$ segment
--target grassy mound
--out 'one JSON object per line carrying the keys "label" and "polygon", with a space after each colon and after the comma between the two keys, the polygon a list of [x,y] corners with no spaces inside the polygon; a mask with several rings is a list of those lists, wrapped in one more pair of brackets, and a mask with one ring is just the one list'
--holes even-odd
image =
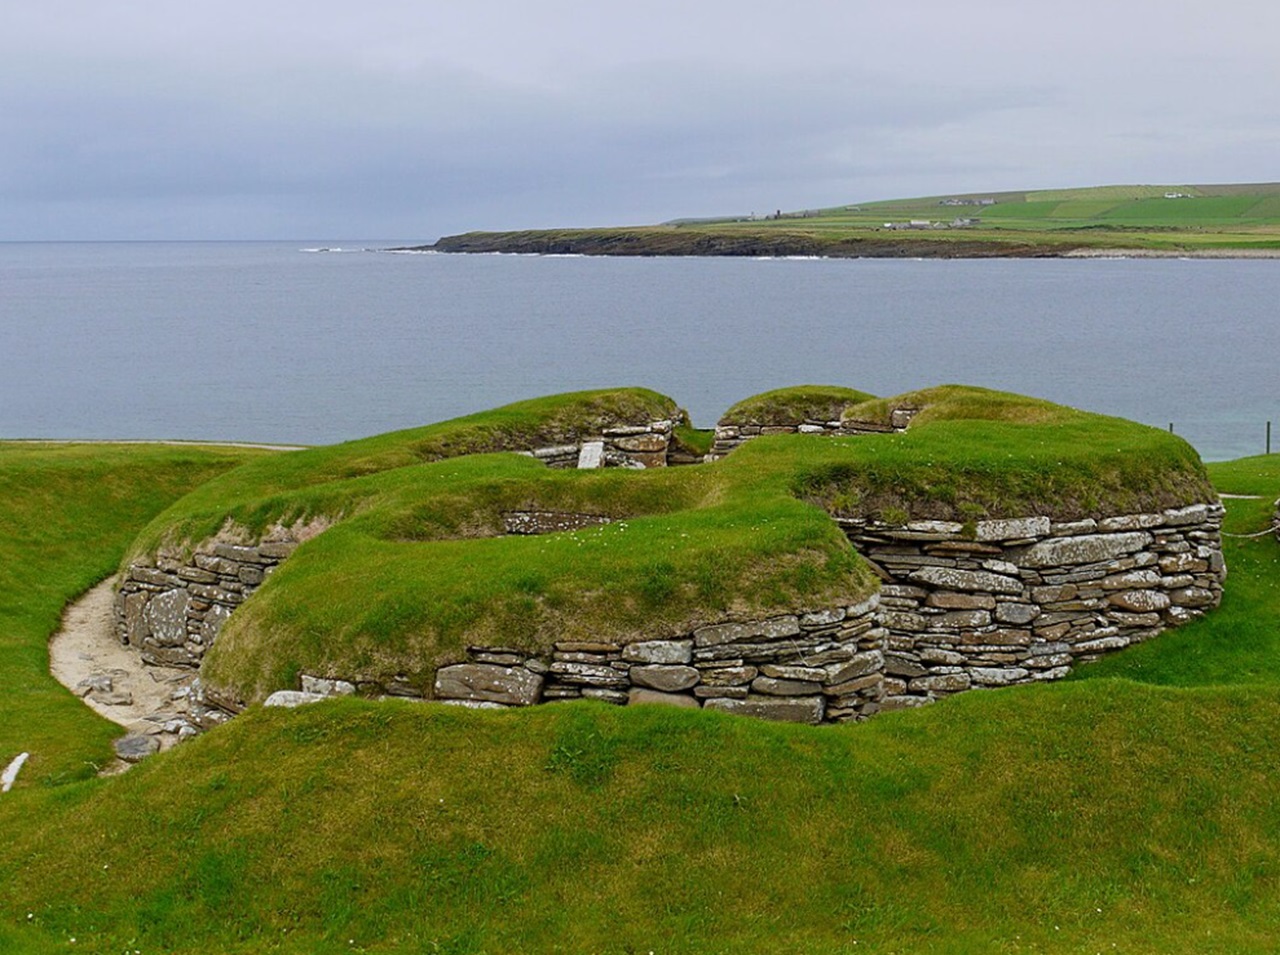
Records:
{"label": "grassy mound", "polygon": [[869,401],[875,396],[846,387],[812,385],[804,385],[773,390],[746,399],[733,405],[719,420],[722,425],[795,426],[808,421],[823,422],[838,421],[847,408]]}
{"label": "grassy mound", "polygon": [[77,938],[77,949],[252,952],[749,951],[1060,951],[1231,952],[1263,950],[1279,929],[1280,791],[1271,742],[1280,720],[1275,691],[1157,689],[1112,680],[958,696],[926,709],[839,729],[790,728],[711,714],[581,703],[495,715],[439,707],[343,701],[292,712],[257,710],[116,780],[27,793],[0,808],[11,851],[0,863],[0,908],[14,937]]}
{"label": "grassy mound", "polygon": [[[0,947],[13,952],[325,953],[494,952],[1069,952],[1230,953],[1268,950],[1280,929],[1280,767],[1273,742],[1280,729],[1280,545],[1267,537],[1225,542],[1232,572],[1222,610],[1199,624],[1215,655],[1230,654],[1232,679],[1196,660],[1179,686],[1169,686],[1188,650],[1174,633],[1112,658],[1140,664],[1118,679],[1098,663],[1073,682],[955,696],[923,710],[886,714],[862,726],[801,727],[660,708],[610,708],[585,702],[499,713],[344,700],[295,711],[256,710],[121,777],[71,782],[45,771],[103,743],[97,717],[60,690],[67,721],[12,793],[0,797]],[[40,656],[60,604],[109,567],[147,510],[130,510],[174,463],[121,457],[105,468],[86,460],[47,497],[39,488],[56,468],[35,459],[6,486],[3,526],[29,529],[6,539],[3,564],[27,575],[0,577],[0,603],[21,620],[2,663]],[[1210,467],[1223,490],[1267,497],[1229,501],[1229,531],[1255,532],[1280,489],[1280,456]],[[47,711],[33,712],[12,689],[35,676],[5,668],[0,706],[9,747],[21,745]],[[741,449],[766,461],[792,439],[761,439]],[[810,440],[805,445],[834,453],[843,442]],[[1220,618],[1231,624],[1219,640],[1212,629]]]}
{"label": "grassy mound", "polygon": [[152,552],[163,542],[171,544],[193,543],[213,535],[228,519],[253,534],[275,523],[290,523],[319,515],[333,516],[352,512],[366,501],[365,487],[351,481],[405,467],[464,455],[525,450],[571,443],[611,426],[668,419],[680,424],[685,416],[672,400],[648,389],[626,388],[572,393],[522,401],[499,408],[419,428],[392,432],[331,446],[310,449],[256,464],[251,463],[203,486],[169,511],[138,537],[130,556]]}
{"label": "grassy mound", "polygon": [[[910,408],[918,410],[906,432],[860,437],[839,443],[848,453],[802,462],[796,469],[796,492],[834,514],[899,522],[909,517],[966,520],[1040,514],[1063,520],[1140,512],[1215,500],[1214,491],[1193,447],[1166,432],[1121,419],[1093,414],[1018,395],[949,384],[865,403],[846,410],[845,421],[887,425],[893,409]],[[755,440],[735,454],[764,452],[776,438]]]}
{"label": "grassy mound", "polygon": [[[535,652],[563,639],[629,641],[677,636],[703,624],[856,603],[874,589],[873,577],[829,516],[975,518],[1042,514],[1070,518],[1155,509],[1212,499],[1212,490],[1191,446],[1165,432],[1013,395],[948,385],[888,399],[869,399],[854,390],[808,386],[771,393],[738,406],[788,414],[838,410],[866,421],[906,406],[919,410],[908,433],[821,440],[793,434],[753,440],[713,466],[640,471],[551,471],[526,456],[472,454],[423,464],[421,448],[469,448],[476,434],[517,433],[493,427],[510,409],[408,432],[255,462],[206,485],[161,516],[141,537],[135,555],[163,540],[195,542],[230,521],[249,530],[318,517],[336,525],[300,548],[230,620],[202,666],[208,682],[247,702],[295,685],[298,672],[386,681],[398,674],[425,686],[440,664],[459,660],[468,645],[511,646]],[[520,510],[558,511],[607,517],[613,523],[573,532],[530,537],[505,535],[503,514]],[[584,399],[577,395],[533,401],[540,414],[563,422]],[[669,402],[641,409],[646,413],[674,408]]]}

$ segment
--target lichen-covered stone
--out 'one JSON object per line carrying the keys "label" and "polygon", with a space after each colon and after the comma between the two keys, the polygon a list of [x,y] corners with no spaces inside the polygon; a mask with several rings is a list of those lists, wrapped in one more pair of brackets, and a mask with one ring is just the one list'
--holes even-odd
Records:
{"label": "lichen-covered stone", "polygon": [[725,644],[752,641],[759,639],[772,640],[801,633],[797,615],[785,615],[766,620],[743,623],[728,623],[703,627],[694,632],[694,644],[698,647],[711,647]]}
{"label": "lichen-covered stone", "polygon": [[457,664],[440,668],[437,672],[433,693],[436,698],[482,700],[513,705],[529,705],[538,702],[544,678],[521,667],[503,667],[491,664]]}
{"label": "lichen-covered stone", "polygon": [[629,644],[622,648],[622,659],[630,662],[646,664],[666,664],[670,665],[687,664],[692,660],[692,640],[659,640],[657,641],[642,641]]}
{"label": "lichen-covered stone", "polygon": [[1020,580],[1012,577],[987,571],[977,571],[948,567],[924,567],[909,574],[910,580],[946,590],[984,593],[989,594],[1020,594],[1024,588]]}
{"label": "lichen-covered stone", "polygon": [[1102,563],[1146,548],[1152,541],[1151,534],[1144,532],[1128,532],[1115,534],[1087,535],[1046,540],[1029,546],[1022,554],[1019,563],[1030,568],[1055,567],[1065,565]]}
{"label": "lichen-covered stone", "polygon": [[683,665],[646,665],[630,667],[629,675],[632,683],[639,686],[665,692],[677,692],[691,688],[699,682],[701,675],[697,669]]}
{"label": "lichen-covered stone", "polygon": [[778,721],[816,724],[822,721],[825,705],[822,697],[762,697],[750,696],[746,699],[714,698],[704,701],[704,708],[733,714]]}

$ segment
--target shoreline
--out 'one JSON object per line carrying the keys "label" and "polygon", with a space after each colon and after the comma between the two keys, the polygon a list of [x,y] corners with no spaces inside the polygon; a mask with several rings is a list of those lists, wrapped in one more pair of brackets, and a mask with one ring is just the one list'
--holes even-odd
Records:
{"label": "shoreline", "polygon": [[514,232],[477,232],[441,237],[434,244],[386,249],[391,253],[484,254],[533,255],[551,257],[579,256],[791,259],[969,259],[1152,259],[1263,260],[1280,259],[1280,248],[1211,247],[1187,249],[1160,249],[1117,246],[1102,247],[1024,242],[1012,237],[1006,240],[943,240],[928,238],[910,239],[863,235],[839,237],[799,233],[745,234],[646,227],[629,229],[571,230],[534,230]]}

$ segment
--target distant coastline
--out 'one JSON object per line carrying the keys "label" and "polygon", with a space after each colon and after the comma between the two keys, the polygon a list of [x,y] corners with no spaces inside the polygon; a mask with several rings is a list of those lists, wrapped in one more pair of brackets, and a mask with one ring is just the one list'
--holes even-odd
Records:
{"label": "distant coastline", "polygon": [[1280,248],[1215,248],[1161,249],[1130,247],[1098,247],[1060,242],[1049,243],[1017,240],[939,239],[928,237],[829,236],[799,233],[746,234],[741,232],[663,227],[641,227],[630,229],[539,230],[503,232],[475,232],[443,237],[434,244],[399,248],[391,251],[487,254],[497,253],[538,255],[743,257],[898,258],[973,259],[986,258],[1121,258],[1280,259]]}
{"label": "distant coastline", "polygon": [[454,253],[502,253],[558,255],[984,259],[989,258],[1162,258],[1268,259],[1280,257],[1280,183],[1253,184],[1108,186],[1034,192],[997,192],[901,199],[789,212],[707,219],[678,219],[658,225],[478,232],[447,236],[415,250]]}

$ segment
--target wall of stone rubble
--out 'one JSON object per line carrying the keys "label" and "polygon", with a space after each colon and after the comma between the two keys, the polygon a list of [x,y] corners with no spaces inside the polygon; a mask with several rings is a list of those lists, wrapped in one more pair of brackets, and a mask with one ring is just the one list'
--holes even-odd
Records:
{"label": "wall of stone rubble", "polygon": [[[197,667],[231,612],[255,590],[280,562],[291,554],[302,538],[298,534],[276,528],[257,544],[223,536],[201,543],[192,555],[166,549],[125,569],[115,603],[117,630],[122,642],[138,648],[146,662],[164,665]],[[571,445],[537,449],[528,453],[552,467],[616,467],[645,468],[666,466],[674,425],[670,419],[607,429],[600,436]],[[597,517],[532,512],[514,516],[507,526],[507,533],[542,533],[603,522]],[[579,522],[558,527],[542,525],[559,519]]]}
{"label": "wall of stone rubble", "polygon": [[532,654],[513,647],[470,647],[466,660],[440,667],[431,686],[384,685],[355,676],[339,679],[303,675],[300,691],[283,691],[267,701],[272,705],[292,705],[334,695],[417,697],[482,708],[517,706],[586,698],[617,704],[660,703],[702,708],[785,721],[820,723],[864,718],[878,711],[882,692],[886,632],[876,624],[878,597],[859,604],[803,614],[787,614],[754,621],[713,624],[673,638],[632,642],[557,642],[549,652]]}
{"label": "wall of stone rubble", "polygon": [[867,421],[807,419],[803,421],[764,424],[722,421],[716,425],[714,441],[707,459],[712,461],[722,458],[747,441],[763,435],[782,434],[802,434],[828,436],[852,436],[905,431],[918,409],[904,407],[892,410],[887,424]]}
{"label": "wall of stone rubble", "polygon": [[601,435],[573,443],[535,449],[530,454],[551,468],[588,468],[611,467],[646,468],[667,466],[675,422],[666,419],[642,424],[619,426],[604,430]]}
{"label": "wall of stone rubble", "polygon": [[152,558],[132,563],[123,573],[114,604],[117,632],[122,642],[137,648],[145,662],[159,665],[197,667],[230,615],[299,544],[298,536],[279,530],[258,543],[246,544],[215,538],[204,542],[190,554],[163,549]]}
{"label": "wall of stone rubble", "polygon": [[879,623],[887,632],[883,710],[915,705],[958,691],[1056,679],[1066,675],[1074,664],[1136,643],[1197,617],[1219,603],[1226,572],[1221,550],[1222,506],[1200,504],[1166,511],[1060,523],[1045,517],[981,521],[969,528],[953,522],[917,521],[899,527],[858,520],[839,521],[857,548],[883,575]]}

